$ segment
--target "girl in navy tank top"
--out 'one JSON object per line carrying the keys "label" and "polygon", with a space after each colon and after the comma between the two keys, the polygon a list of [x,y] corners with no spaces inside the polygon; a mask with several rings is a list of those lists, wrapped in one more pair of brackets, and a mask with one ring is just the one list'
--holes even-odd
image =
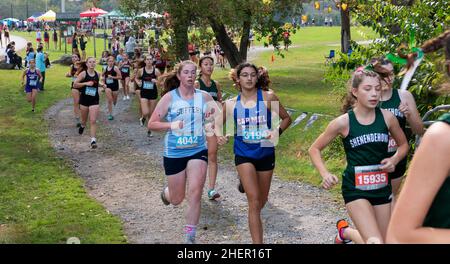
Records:
{"label": "girl in navy tank top", "polygon": [[[42,76],[38,69],[36,69],[35,59],[31,59],[29,62],[29,68],[24,71],[22,75],[22,86],[25,86],[25,90],[28,103],[29,102],[31,102],[32,106],[32,112],[36,111],[35,110],[36,98],[37,95],[39,82],[43,81],[42,80]],[[25,79],[26,76],[26,81]]]}

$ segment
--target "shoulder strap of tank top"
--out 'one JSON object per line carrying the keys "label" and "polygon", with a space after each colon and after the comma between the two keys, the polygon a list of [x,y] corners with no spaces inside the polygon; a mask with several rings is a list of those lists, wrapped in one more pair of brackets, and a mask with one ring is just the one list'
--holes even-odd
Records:
{"label": "shoulder strap of tank top", "polygon": [[450,113],[447,113],[443,115],[439,118],[439,120],[444,122],[450,125]]}

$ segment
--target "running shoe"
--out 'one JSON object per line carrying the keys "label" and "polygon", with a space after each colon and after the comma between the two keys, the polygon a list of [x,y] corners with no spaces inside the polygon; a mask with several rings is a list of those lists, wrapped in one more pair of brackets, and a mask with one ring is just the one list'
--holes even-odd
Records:
{"label": "running shoe", "polygon": [[34,108],[30,111],[35,112],[35,109]]}
{"label": "running shoe", "polygon": [[351,240],[345,239],[342,237],[344,229],[348,227],[350,227],[349,226],[348,222],[344,219],[341,219],[337,221],[336,225],[338,233],[335,238],[335,244],[347,244],[351,242]]}
{"label": "running shoe", "polygon": [[96,149],[97,147],[96,141],[92,141],[91,143],[91,147],[92,149]]}
{"label": "running shoe", "polygon": [[170,202],[166,199],[165,194],[165,188],[163,188],[163,189],[160,196],[162,201],[166,206],[170,204]]}
{"label": "running shoe", "polygon": [[81,127],[81,123],[79,122],[77,122],[76,127],[79,128]]}
{"label": "running shoe", "polygon": [[78,130],[79,134],[82,135],[84,131],[85,127],[81,126],[81,123],[80,126]]}
{"label": "running shoe", "polygon": [[111,115],[109,115],[108,118],[108,120],[113,120],[115,118]]}
{"label": "running shoe", "polygon": [[138,120],[140,121],[140,125],[143,126],[144,126],[146,119],[143,117],[142,117]]}
{"label": "running shoe", "polygon": [[191,235],[187,234],[185,236],[185,244],[195,244],[195,237]]}
{"label": "running shoe", "polygon": [[123,100],[122,98],[123,101],[127,100],[125,95],[124,97],[123,95]]}
{"label": "running shoe", "polygon": [[241,181],[239,180],[238,188],[239,192],[244,193],[245,193],[245,191]]}
{"label": "running shoe", "polygon": [[151,130],[148,130],[147,135],[148,137],[152,137],[153,136]]}
{"label": "running shoe", "polygon": [[210,200],[214,200],[220,197],[220,194],[214,189],[210,189],[208,192],[208,197]]}

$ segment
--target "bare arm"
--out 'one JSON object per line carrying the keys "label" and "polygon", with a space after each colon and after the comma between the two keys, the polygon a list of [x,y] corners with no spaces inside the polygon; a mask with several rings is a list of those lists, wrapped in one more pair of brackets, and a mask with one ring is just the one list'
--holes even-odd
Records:
{"label": "bare arm", "polygon": [[268,102],[270,102],[271,103],[269,107],[271,110],[273,118],[275,116],[279,116],[281,120],[279,127],[283,131],[284,131],[289,127],[292,122],[292,120],[290,116],[285,109],[274,92],[268,92],[267,94],[268,98]]}
{"label": "bare arm", "polygon": [[72,71],[72,67],[69,67],[69,71],[70,72],[66,73],[66,77],[73,77],[71,73]]}
{"label": "bare arm", "polygon": [[136,84],[140,87],[142,87],[142,83],[143,67],[142,69],[138,69],[136,78],[135,79]]}
{"label": "bare arm", "polygon": [[394,139],[398,146],[396,153],[391,157],[385,159],[380,163],[384,165],[379,168],[383,169],[387,169],[389,173],[395,171],[395,166],[407,155],[409,148],[408,141],[407,143],[406,137],[401,128],[395,116],[389,111],[383,109],[382,112],[387,124],[389,131],[391,135]]}
{"label": "bare arm", "polygon": [[219,82],[217,81],[215,81],[218,92],[217,91],[217,96],[218,102],[220,102],[221,104],[222,100],[222,95],[221,86]]}
{"label": "bare arm", "polygon": [[408,123],[411,128],[412,132],[417,135],[423,135],[424,131],[424,128],[422,120],[419,113],[417,109],[417,106],[413,96],[409,91],[400,91],[400,95],[402,103],[400,106],[400,111],[404,113]]}
{"label": "bare arm", "polygon": [[170,93],[166,93],[161,99],[158,103],[148,123],[148,128],[149,130],[158,131],[165,131],[172,128],[171,127],[172,123],[162,121],[166,116],[168,112],[169,105],[171,101],[171,97]]}
{"label": "bare arm", "polygon": [[80,89],[92,83],[92,81],[90,82],[83,82],[83,83],[81,82],[85,77],[86,72],[84,71],[79,74],[74,82],[74,83],[73,87],[77,89]]}
{"label": "bare arm", "polygon": [[450,243],[450,229],[423,227],[423,222],[436,194],[450,173],[450,164],[449,160],[450,154],[450,126],[441,122],[438,122],[430,127],[425,134],[420,146],[415,154],[410,166],[403,189],[395,208],[388,228],[387,237],[387,243]]}
{"label": "bare arm", "polygon": [[330,189],[334,185],[338,183],[338,178],[330,173],[327,169],[321,155],[321,151],[329,144],[339,135],[343,136],[347,136],[349,129],[349,121],[348,114],[344,114],[330,122],[326,129],[314,142],[309,149],[309,154],[312,162],[322,177],[323,181],[322,186],[326,189]]}
{"label": "bare arm", "polygon": [[25,82],[26,71],[28,71],[26,70],[24,71],[23,72],[21,78],[21,85],[24,86]]}

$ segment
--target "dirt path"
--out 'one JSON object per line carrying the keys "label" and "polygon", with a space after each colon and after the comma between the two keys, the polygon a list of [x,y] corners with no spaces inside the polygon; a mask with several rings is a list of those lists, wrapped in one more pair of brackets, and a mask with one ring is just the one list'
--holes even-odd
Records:
{"label": "dirt path", "polygon": [[[71,100],[64,100],[50,108],[46,116],[50,126],[50,137],[57,152],[72,162],[74,169],[85,180],[85,187],[90,195],[103,204],[108,211],[122,219],[125,232],[130,243],[182,243],[184,239],[182,233],[186,201],[179,206],[164,206],[159,196],[165,181],[164,171],[162,165],[162,134],[156,134],[149,139],[144,128],[139,126],[136,112],[130,109],[130,101],[119,101],[117,114],[114,121],[106,120],[106,104],[103,97],[100,105],[102,113],[98,122],[100,129],[97,137],[99,148],[93,151],[89,147],[88,128],[83,136],[78,135],[73,118]],[[325,191],[302,183],[284,182],[275,177],[272,185],[268,203],[262,213],[266,243],[331,243],[335,233],[334,222],[346,214],[336,204]],[[248,228],[246,198],[244,194],[239,193],[236,187],[238,182],[233,164],[219,158],[218,189],[223,198],[216,202],[207,200],[205,188],[202,204],[202,211],[197,238],[197,243],[252,243]]]}
{"label": "dirt path", "polygon": [[[15,42],[15,48],[16,52],[20,52],[19,51],[26,48],[27,43],[26,39],[16,36],[10,34],[10,40]],[[2,39],[3,47],[0,48],[0,56],[4,56],[6,55],[5,50],[6,52],[6,42],[4,38],[4,36],[2,36]]]}

